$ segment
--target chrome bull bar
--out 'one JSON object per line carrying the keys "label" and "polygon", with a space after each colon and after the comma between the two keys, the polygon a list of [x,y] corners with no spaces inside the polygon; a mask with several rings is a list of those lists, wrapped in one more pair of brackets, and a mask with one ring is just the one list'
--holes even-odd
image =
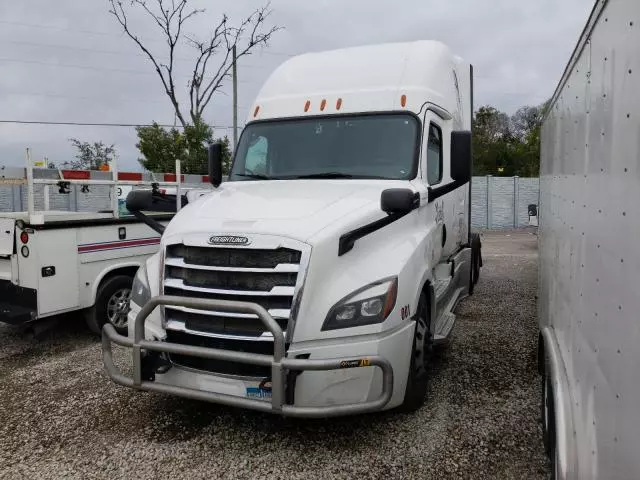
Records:
{"label": "chrome bull bar", "polygon": [[[390,401],[393,390],[393,371],[390,362],[381,356],[355,357],[336,359],[298,359],[286,358],[284,333],[277,323],[263,307],[255,303],[161,295],[150,299],[143,307],[135,318],[133,339],[118,334],[111,324],[105,324],[102,331],[103,362],[109,377],[117,384],[141,390],[165,393],[188,398],[284,415],[310,418],[357,414],[379,411]],[[203,310],[211,310],[233,313],[251,313],[257,315],[274,337],[274,355],[268,355],[224,350],[220,349],[185,345],[144,339],[144,327],[146,319],[156,307],[162,305],[178,306]],[[142,368],[143,354],[148,351],[168,353],[271,367],[272,396],[270,402],[262,400],[183,387],[143,379]],[[374,401],[317,407],[308,407],[285,404],[285,375],[288,370],[303,371],[323,371],[364,367],[376,367],[382,369],[382,392]],[[112,343],[132,349],[133,374],[130,378],[120,372],[113,361]]]}

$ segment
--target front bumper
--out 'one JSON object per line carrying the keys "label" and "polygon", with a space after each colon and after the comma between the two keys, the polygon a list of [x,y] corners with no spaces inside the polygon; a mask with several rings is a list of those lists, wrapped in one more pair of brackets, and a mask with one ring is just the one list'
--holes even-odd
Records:
{"label": "front bumper", "polygon": [[[136,316],[133,327],[133,339],[117,334],[112,325],[106,324],[102,331],[103,359],[107,373],[118,384],[141,390],[161,392],[189,398],[284,415],[300,417],[324,417],[367,413],[381,410],[390,402],[394,389],[393,367],[387,359],[379,355],[360,357],[321,359],[285,358],[285,335],[277,323],[264,308],[254,303],[225,301],[171,296],[160,296],[151,299]],[[274,356],[185,345],[144,339],[145,320],[158,305],[172,305],[204,310],[211,310],[240,313],[252,313],[258,316],[272,334],[274,341]],[[185,355],[221,360],[271,367],[271,397],[270,401],[179,385],[175,381],[170,384],[159,382],[154,375],[150,376],[144,367],[144,356],[152,352]],[[376,366],[382,372],[381,391],[377,398],[360,402],[323,406],[296,406],[287,402],[287,380],[289,372],[338,370]],[[128,377],[119,372],[113,361],[112,343],[132,348],[133,362],[133,376]]]}
{"label": "front bumper", "polygon": [[18,286],[7,280],[0,280],[0,322],[16,325],[27,323],[37,319],[37,290]]}

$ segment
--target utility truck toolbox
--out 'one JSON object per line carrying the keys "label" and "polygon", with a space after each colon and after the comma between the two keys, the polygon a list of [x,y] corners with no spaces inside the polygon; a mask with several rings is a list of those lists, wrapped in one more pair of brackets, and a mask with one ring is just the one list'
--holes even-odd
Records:
{"label": "utility truck toolbox", "polygon": [[[162,232],[160,251],[146,260],[133,281],[128,337],[108,325],[103,328],[103,356],[107,374],[120,385],[292,416],[319,417],[371,412],[397,407],[411,412],[423,404],[427,390],[428,366],[433,345],[446,343],[454,329],[456,303],[473,291],[481,266],[480,238],[470,232],[472,68],[439,42],[378,45],[304,55],[288,60],[271,75],[259,93],[238,144],[228,181],[222,183],[221,145],[215,144],[209,148],[209,178],[215,189],[185,205]],[[132,349],[133,376],[124,376],[113,364],[112,343]],[[149,193],[131,192],[126,205],[130,211],[149,211]]]}

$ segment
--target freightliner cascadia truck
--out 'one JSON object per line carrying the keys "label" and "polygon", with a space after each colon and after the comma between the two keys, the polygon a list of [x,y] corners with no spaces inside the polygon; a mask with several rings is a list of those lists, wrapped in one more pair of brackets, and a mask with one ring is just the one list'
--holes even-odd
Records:
{"label": "freightliner cascadia truck", "polygon": [[[456,319],[453,308],[472,291],[481,266],[480,237],[470,232],[471,137],[473,68],[439,42],[421,41],[412,43],[386,44],[307,54],[289,59],[272,73],[258,94],[238,144],[227,180],[222,182],[220,146],[210,146],[210,179],[215,189],[183,207],[163,231],[159,251],[138,270],[132,292],[128,336],[119,335],[110,325],[103,329],[104,362],[109,376],[120,385],[291,416],[322,417],[369,412],[398,407],[411,412],[424,403],[432,346],[448,341]],[[127,201],[129,211],[158,210],[157,203],[175,201],[145,192],[132,192]],[[133,349],[133,376],[123,375],[113,363],[112,343]]]}

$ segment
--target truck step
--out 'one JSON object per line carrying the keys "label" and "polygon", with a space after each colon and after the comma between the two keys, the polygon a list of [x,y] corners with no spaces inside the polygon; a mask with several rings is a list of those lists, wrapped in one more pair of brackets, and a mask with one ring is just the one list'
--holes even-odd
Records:
{"label": "truck step", "polygon": [[447,304],[443,309],[438,318],[435,325],[434,336],[434,344],[441,344],[447,341],[455,324],[456,316],[453,312],[459,300],[464,296],[465,288],[461,287],[452,292]]}
{"label": "truck step", "polygon": [[439,304],[446,294],[448,290],[452,280],[451,276],[446,278],[440,279],[435,281],[434,284],[436,303]]}
{"label": "truck step", "polygon": [[437,325],[436,326],[436,330],[434,334],[434,344],[440,344],[445,342],[449,336],[453,327],[455,323],[456,317],[452,312],[447,312],[442,314]]}

